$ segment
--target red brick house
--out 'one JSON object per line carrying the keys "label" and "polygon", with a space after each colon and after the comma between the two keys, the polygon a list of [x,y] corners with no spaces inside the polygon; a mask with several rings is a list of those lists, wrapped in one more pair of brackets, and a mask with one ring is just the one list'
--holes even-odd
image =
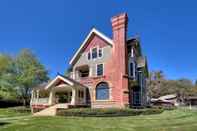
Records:
{"label": "red brick house", "polygon": [[94,108],[120,108],[140,106],[145,106],[147,101],[146,88],[146,80],[148,76],[148,71],[146,58],[142,54],[140,46],[140,42],[138,38],[132,38],[128,39],[127,34],[127,30],[128,18],[126,12],[113,17],[111,18],[113,36],[110,38],[105,35],[94,28],[92,29],[70,61],[70,71],[69,76],[65,76],[59,75],[54,79],[48,83],[44,84],[39,87],[35,88],[32,92],[32,98],[31,103],[32,109],[40,109],[45,108],[51,106],[58,108],[66,108],[70,106],[77,106],[88,105]]}

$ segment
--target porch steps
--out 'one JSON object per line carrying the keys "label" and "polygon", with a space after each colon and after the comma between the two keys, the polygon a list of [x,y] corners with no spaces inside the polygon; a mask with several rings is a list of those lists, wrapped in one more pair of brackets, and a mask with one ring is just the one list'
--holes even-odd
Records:
{"label": "porch steps", "polygon": [[58,104],[54,105],[45,109],[40,111],[33,114],[33,116],[55,116],[56,114],[57,109],[68,109],[69,105],[70,104]]}

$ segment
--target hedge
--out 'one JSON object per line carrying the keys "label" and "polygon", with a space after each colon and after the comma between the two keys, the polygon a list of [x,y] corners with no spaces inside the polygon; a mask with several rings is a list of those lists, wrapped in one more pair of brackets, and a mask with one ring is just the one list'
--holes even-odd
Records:
{"label": "hedge", "polygon": [[8,108],[15,112],[20,113],[30,113],[31,111],[30,107],[29,107],[19,106],[21,107],[16,107]]}
{"label": "hedge", "polygon": [[0,102],[0,108],[14,107],[18,106],[22,106],[24,104],[22,102],[15,100],[7,100],[1,99]]}
{"label": "hedge", "polygon": [[165,110],[161,109],[154,109],[150,108],[144,109],[128,109],[130,108],[126,109],[99,109],[83,108],[79,108],[75,109],[58,109],[57,111],[57,115],[62,116],[74,116],[91,117],[95,117],[93,116],[100,117],[105,117],[122,116],[131,116],[142,115],[159,114],[163,112]]}

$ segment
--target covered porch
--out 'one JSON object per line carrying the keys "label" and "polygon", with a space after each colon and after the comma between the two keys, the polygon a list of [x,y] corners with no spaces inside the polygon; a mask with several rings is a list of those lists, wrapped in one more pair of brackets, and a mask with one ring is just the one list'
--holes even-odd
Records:
{"label": "covered porch", "polygon": [[32,90],[31,97],[31,107],[34,108],[45,108],[53,105],[60,104],[61,104],[63,108],[64,104],[67,106],[69,105],[73,106],[82,105],[86,105],[86,100],[87,88],[84,86],[80,84],[69,78],[66,78],[62,76],[57,76],[55,79],[44,86],[40,88],[35,88]]}

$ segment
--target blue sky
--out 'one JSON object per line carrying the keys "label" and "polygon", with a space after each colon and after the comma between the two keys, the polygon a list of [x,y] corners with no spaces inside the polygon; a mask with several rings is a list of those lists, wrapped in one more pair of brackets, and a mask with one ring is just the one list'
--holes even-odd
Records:
{"label": "blue sky", "polygon": [[14,55],[19,52],[23,48],[30,48],[37,56],[49,71],[51,77],[55,76],[57,72],[63,73],[68,66],[69,60],[80,45],[93,26],[108,36],[112,36],[110,19],[112,16],[122,12],[127,12],[129,16],[129,28],[128,33],[129,37],[136,35],[140,35],[143,53],[148,57],[149,70],[163,70],[169,79],[175,79],[183,77],[189,78],[194,80],[197,79],[197,30],[197,1],[193,0],[188,1],[172,0],[91,0],[40,0],[2,0],[0,3],[0,52],[7,53]]}

